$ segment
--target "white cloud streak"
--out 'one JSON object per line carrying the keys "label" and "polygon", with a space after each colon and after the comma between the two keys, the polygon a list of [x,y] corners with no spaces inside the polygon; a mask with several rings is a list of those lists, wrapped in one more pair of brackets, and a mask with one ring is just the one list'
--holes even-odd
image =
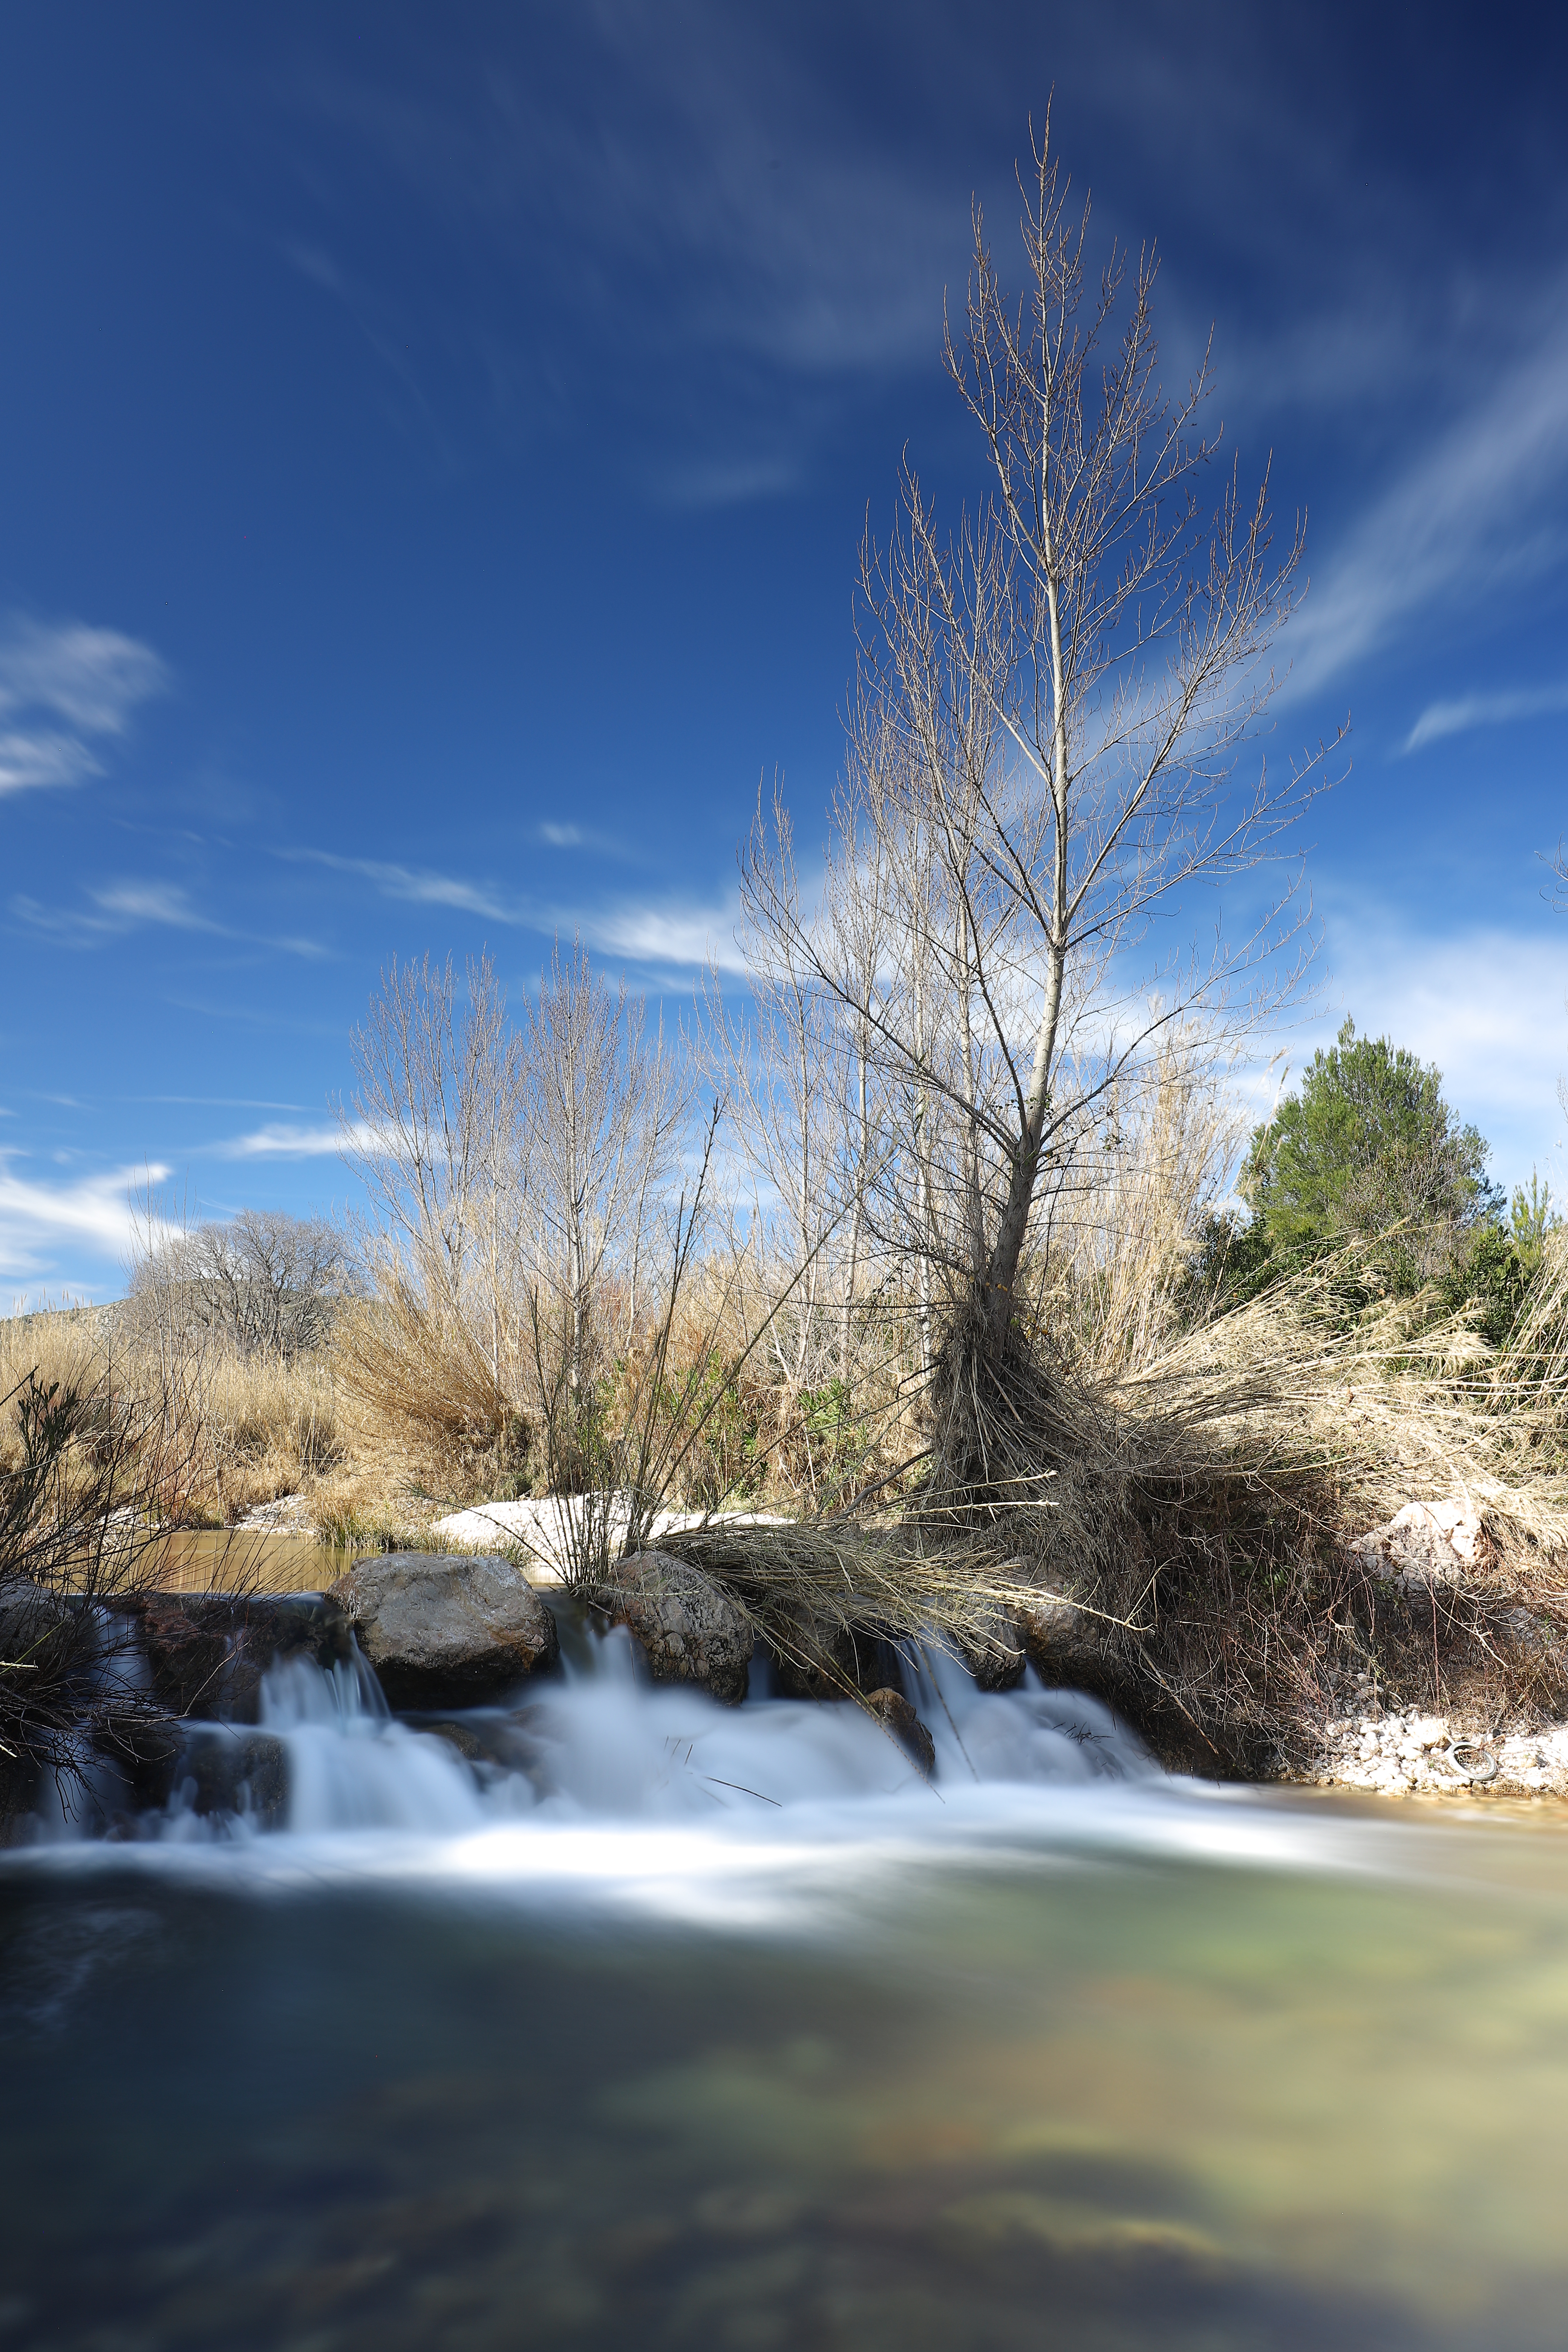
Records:
{"label": "white cloud streak", "polygon": [[1279,691],[1283,701],[1299,701],[1394,641],[1423,614],[1464,593],[1479,612],[1494,610],[1500,583],[1532,579],[1560,562],[1568,547],[1560,499],[1568,473],[1568,331],[1559,322],[1561,303],[1537,345],[1493,379],[1488,394],[1427,445],[1350,534],[1283,633],[1279,646],[1292,667]]}
{"label": "white cloud streak", "polygon": [[305,1127],[275,1122],[246,1135],[230,1139],[210,1147],[211,1156],[224,1160],[247,1161],[291,1160],[340,1155],[347,1147],[371,1153],[385,1149],[387,1139],[381,1129],[369,1121],[352,1122],[346,1132],[336,1124]]}
{"label": "white cloud streak", "polygon": [[331,953],[323,944],[301,936],[266,937],[235,929],[202,913],[181,885],[129,879],[88,890],[96,913],[50,908],[23,894],[16,894],[8,903],[12,915],[30,929],[47,934],[71,947],[90,948],[145,926],[167,928],[279,950],[315,961]]}
{"label": "white cloud streak", "polygon": [[32,1181],[14,1171],[14,1154],[0,1152],[0,1276],[28,1277],[55,1271],[50,1253],[63,1244],[85,1246],[106,1256],[123,1257],[132,1246],[138,1228],[132,1198],[170,1176],[170,1168],[161,1164],[126,1168],[58,1186]]}
{"label": "white cloud streak", "polygon": [[667,970],[695,971],[711,963],[725,971],[744,971],[744,963],[733,940],[739,907],[730,904],[710,909],[681,909],[646,906],[603,909],[580,922],[581,932],[590,944],[637,963]]}
{"label": "white cloud streak", "polygon": [[132,880],[89,890],[89,896],[116,929],[147,924],[222,934],[226,928],[191,905],[187,892],[180,886],[158,882],[140,882]]}
{"label": "white cloud streak", "polygon": [[93,740],[123,738],[138,704],[166,690],[170,680],[164,665],[149,647],[120,633],[74,621],[50,625],[14,614],[0,635],[0,794],[33,788],[69,785],[104,771]]}
{"label": "white cloud streak", "polygon": [[398,863],[348,857],[311,848],[284,849],[276,854],[290,862],[311,864],[369,880],[387,898],[410,903],[443,905],[510,925],[525,924],[532,919],[523,909],[499,898],[489,887],[429,869],[410,867]]}
{"label": "white cloud streak", "polygon": [[1430,743],[1471,730],[1509,723],[1531,717],[1568,710],[1568,683],[1547,688],[1469,695],[1452,700],[1433,702],[1423,711],[1400,749],[1406,755]]}
{"label": "white cloud streak", "polygon": [[[501,894],[490,885],[395,862],[354,858],[314,849],[292,848],[276,853],[292,862],[312,864],[369,880],[385,898],[405,902],[444,906],[550,939],[581,938],[590,949],[646,966],[694,971],[712,961],[726,971],[744,968],[732,939],[740,909],[734,897],[709,908],[671,904],[618,902],[592,908],[551,907]],[[571,827],[541,827],[542,833],[565,835]]]}

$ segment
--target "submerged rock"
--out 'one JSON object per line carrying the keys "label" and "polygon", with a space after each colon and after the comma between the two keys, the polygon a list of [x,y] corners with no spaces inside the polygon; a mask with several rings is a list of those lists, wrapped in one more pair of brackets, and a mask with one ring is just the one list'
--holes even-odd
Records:
{"label": "submerged rock", "polygon": [[929,1730],[902,1693],[887,1687],[865,1695],[865,1705],[876,1716],[920,1769],[929,1778],[935,1769],[934,1742]]}
{"label": "submerged rock", "polygon": [[177,1764],[187,1739],[186,1727],[177,1717],[132,1705],[105,1709],[92,1727],[91,1744],[95,1753],[118,1768],[136,1806],[161,1809],[172,1794]]}
{"label": "submerged rock", "polygon": [[348,1620],[342,1603],[328,1594],[192,1594],[150,1592],[119,1604],[135,1622],[149,1665],[153,1698],[171,1714],[195,1720],[258,1721],[262,1676],[276,1661],[302,1656],[326,1668],[351,1656]]}
{"label": "submerged rock", "polygon": [[689,1682],[707,1689],[724,1705],[738,1705],[746,1697],[755,1632],[746,1612],[714,1579],[681,1559],[655,1551],[633,1555],[619,1563],[601,1599],[612,1623],[625,1624],[641,1644],[655,1682]]}
{"label": "submerged rock", "polygon": [[288,1809],[289,1769],[285,1742],[270,1734],[257,1732],[236,1733],[216,1726],[192,1734],[175,1772],[175,1792],[183,1795],[198,1817],[226,1812],[247,1815],[261,1828],[281,1827]]}
{"label": "submerged rock", "polygon": [[1056,1686],[1070,1677],[1095,1653],[1097,1621],[1091,1614],[1071,1605],[1067,1600],[1043,1594],[1019,1604],[1014,1624],[1028,1662],[1047,1685]]}
{"label": "submerged rock", "polygon": [[402,1553],[362,1559],[328,1597],[345,1609],[365,1655],[394,1707],[438,1707],[471,1704],[556,1664],[560,1651],[554,1621],[521,1570],[505,1558]]}

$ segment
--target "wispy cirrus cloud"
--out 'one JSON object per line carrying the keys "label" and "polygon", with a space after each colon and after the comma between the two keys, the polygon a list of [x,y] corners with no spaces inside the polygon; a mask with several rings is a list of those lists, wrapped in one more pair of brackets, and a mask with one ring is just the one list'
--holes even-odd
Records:
{"label": "wispy cirrus cloud", "polygon": [[137,705],[168,689],[169,674],[153,649],[121,633],[73,621],[50,625],[14,614],[0,631],[0,794],[33,788],[70,785],[104,772],[98,746],[125,735]]}
{"label": "wispy cirrus cloud", "polygon": [[155,881],[147,882],[128,880],[89,891],[107,925],[121,929],[144,924],[219,934],[225,934],[227,928],[192,904],[187,891],[180,886]]}
{"label": "wispy cirrus cloud", "polygon": [[430,869],[408,866],[400,863],[345,856],[314,848],[293,847],[279,849],[275,854],[288,862],[312,865],[369,880],[387,898],[406,902],[447,906],[511,925],[529,922],[531,917],[514,902],[507,902],[492,887]]}
{"label": "wispy cirrus cloud", "polygon": [[583,936],[594,946],[647,967],[689,971],[712,965],[728,971],[743,971],[745,964],[734,940],[740,908],[733,898],[708,908],[673,908],[645,904],[602,909],[582,926]]}
{"label": "wispy cirrus cloud", "polygon": [[65,945],[86,948],[100,945],[143,927],[157,927],[205,935],[249,946],[260,946],[312,960],[327,957],[332,950],[306,936],[256,934],[219,921],[197,906],[183,885],[132,878],[87,888],[90,909],[49,908],[26,894],[15,894],[8,903],[11,915],[32,930],[52,937]]}
{"label": "wispy cirrus cloud", "polygon": [[386,1139],[381,1129],[369,1121],[353,1121],[344,1128],[334,1122],[302,1127],[272,1121],[257,1130],[209,1146],[210,1156],[223,1160],[243,1161],[290,1160],[338,1156],[346,1149],[372,1153],[384,1148]]}
{"label": "wispy cirrus cloud", "polygon": [[556,820],[542,820],[537,827],[538,837],[545,845],[563,850],[581,850],[595,856],[624,860],[628,856],[626,845],[616,837],[574,822]]}
{"label": "wispy cirrus cloud", "polygon": [[1407,755],[1432,742],[1476,729],[1504,724],[1533,717],[1568,710],[1568,684],[1559,684],[1548,688],[1473,694],[1453,699],[1435,701],[1423,711],[1400,748]]}
{"label": "wispy cirrus cloud", "polygon": [[[616,900],[595,905],[552,904],[506,894],[490,884],[397,862],[357,858],[310,848],[284,848],[275,854],[292,862],[312,864],[367,880],[384,896],[394,900],[447,907],[549,939],[581,938],[590,949],[658,970],[692,971],[711,961],[727,970],[742,969],[733,936],[739,910],[734,896],[705,908],[678,899]],[[559,825],[562,835],[575,829]]]}
{"label": "wispy cirrus cloud", "polygon": [[1500,590],[1535,578],[1568,555],[1563,494],[1568,484],[1568,336],[1558,302],[1535,344],[1491,378],[1486,394],[1425,446],[1346,538],[1285,630],[1279,646],[1292,666],[1280,699],[1296,702],[1391,644],[1423,614],[1450,603],[1458,592],[1493,605]]}
{"label": "wispy cirrus cloud", "polygon": [[132,1201],[171,1175],[167,1165],[127,1167],[59,1184],[41,1182],[16,1172],[15,1161],[23,1155],[0,1150],[0,1276],[29,1277],[54,1272],[53,1252],[64,1244],[120,1258],[131,1249],[137,1236],[138,1218]]}

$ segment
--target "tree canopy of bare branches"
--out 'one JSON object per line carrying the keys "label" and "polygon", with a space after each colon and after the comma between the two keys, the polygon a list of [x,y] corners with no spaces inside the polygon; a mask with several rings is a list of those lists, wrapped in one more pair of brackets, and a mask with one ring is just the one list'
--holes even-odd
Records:
{"label": "tree canopy of bare branches", "polygon": [[[1070,1183],[1074,1156],[1162,1060],[1162,1039],[1215,1040],[1257,1010],[1259,989],[1289,988],[1293,873],[1228,937],[1215,891],[1275,856],[1320,781],[1321,752],[1281,778],[1237,772],[1274,689],[1267,651],[1294,597],[1301,534],[1274,548],[1265,482],[1247,497],[1234,466],[1204,499],[1218,442],[1200,426],[1212,387],[1207,359],[1176,395],[1162,385],[1152,318],[1155,257],[1110,253],[1096,289],[1088,281],[1089,204],[1071,204],[1047,133],[1022,184],[1026,293],[1015,303],[1005,291],[977,207],[966,315],[944,338],[945,364],[987,452],[989,497],[949,535],[907,464],[891,541],[863,547],[861,654],[818,906],[802,910],[780,816],[760,815],[742,865],[745,917],[768,973],[822,992],[874,1087],[883,1139],[869,1210],[885,1238],[935,1271],[990,1364],[1005,1353],[1032,1213],[1042,1192]],[[1205,891],[1214,940],[1206,951],[1195,940]]]}
{"label": "tree canopy of bare branches", "polygon": [[533,1156],[532,1203],[536,1219],[536,1282],[553,1297],[569,1386],[575,1391],[584,1377],[592,1312],[613,1270],[626,1286],[626,1338],[635,1327],[639,1276],[666,1183],[677,1163],[691,1093],[688,1076],[658,1024],[649,1034],[645,1001],[629,997],[624,978],[613,993],[576,939],[564,956],[558,941],[527,1015],[521,1045],[525,1125]]}
{"label": "tree canopy of bare branches", "polygon": [[243,1357],[268,1355],[286,1360],[317,1347],[325,1334],[335,1302],[355,1287],[354,1272],[342,1234],[324,1219],[297,1219],[287,1213],[246,1209],[226,1223],[208,1222],[194,1227],[164,1227],[150,1216],[142,1221],[142,1244],[133,1256],[130,1294],[132,1322],[164,1321],[179,1333],[201,1330],[226,1340]]}

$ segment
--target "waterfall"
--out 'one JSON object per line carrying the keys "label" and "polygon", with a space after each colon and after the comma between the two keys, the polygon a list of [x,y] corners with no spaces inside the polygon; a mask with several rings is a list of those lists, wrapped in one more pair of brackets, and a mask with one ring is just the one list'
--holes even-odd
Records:
{"label": "waterfall", "polygon": [[49,1806],[36,1824],[38,1843],[72,1842],[105,1832],[129,1842],[187,1844],[384,1832],[449,1840],[527,1818],[542,1827],[638,1822],[778,1831],[805,1808],[890,1803],[914,1819],[940,1809],[959,1791],[1004,1783],[1077,1787],[1158,1777],[1138,1740],[1099,1702],[1079,1693],[1043,1688],[1032,1672],[1008,1695],[983,1693],[961,1665],[931,1646],[911,1647],[902,1659],[903,1691],[933,1737],[935,1771],[923,1773],[879,1718],[852,1702],[798,1701],[778,1696],[762,1657],[752,1667],[751,1696],[726,1707],[694,1685],[655,1685],[626,1630],[599,1631],[564,1602],[555,1604],[563,1636],[559,1674],[521,1685],[504,1705],[394,1717],[361,1654],[326,1668],[298,1655],[274,1664],[264,1677],[257,1724],[190,1723],[165,1803],[128,1815],[101,1766],[87,1772],[85,1796],[73,1807]]}

